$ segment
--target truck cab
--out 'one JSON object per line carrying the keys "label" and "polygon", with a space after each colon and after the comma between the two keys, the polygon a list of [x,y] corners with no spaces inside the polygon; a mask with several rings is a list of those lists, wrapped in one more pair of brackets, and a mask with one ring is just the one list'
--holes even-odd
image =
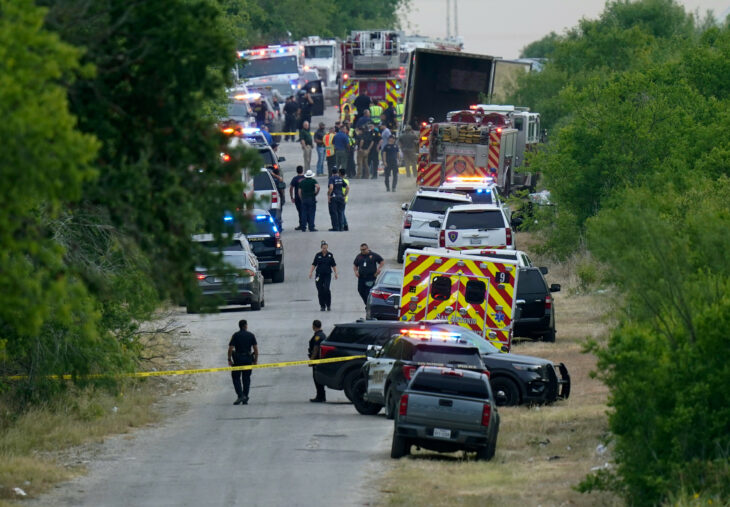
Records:
{"label": "truck cab", "polygon": [[317,70],[326,96],[330,97],[337,94],[337,83],[341,67],[341,53],[339,47],[339,41],[336,39],[323,39],[317,36],[310,36],[300,42],[304,55],[304,71]]}

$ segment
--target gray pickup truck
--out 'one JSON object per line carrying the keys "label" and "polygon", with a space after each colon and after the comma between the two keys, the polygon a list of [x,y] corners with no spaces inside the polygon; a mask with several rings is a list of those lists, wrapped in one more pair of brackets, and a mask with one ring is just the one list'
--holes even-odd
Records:
{"label": "gray pickup truck", "polygon": [[499,428],[499,416],[488,378],[485,373],[442,367],[423,366],[418,368],[400,399],[395,419],[391,453],[392,458],[397,459],[409,454],[412,445],[439,452],[453,452],[458,450],[475,451],[478,460],[489,460],[494,456]]}

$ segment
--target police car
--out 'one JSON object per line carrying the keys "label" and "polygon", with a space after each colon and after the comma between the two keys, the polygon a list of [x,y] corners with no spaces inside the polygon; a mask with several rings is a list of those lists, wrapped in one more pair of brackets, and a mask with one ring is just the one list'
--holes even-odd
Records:
{"label": "police car", "polygon": [[515,250],[513,234],[508,220],[502,208],[498,205],[476,204],[454,206],[447,211],[439,231],[439,246],[449,249],[460,250],[473,249],[478,248]]}
{"label": "police car", "polygon": [[405,213],[399,240],[397,258],[399,263],[403,263],[403,255],[406,249],[413,248],[434,247],[438,246],[438,225],[450,207],[456,205],[471,204],[472,200],[469,196],[457,193],[443,192],[431,190],[419,190],[415,195],[410,203],[405,203],[401,206]]}
{"label": "police car", "polygon": [[502,199],[499,193],[499,189],[493,179],[489,177],[471,176],[460,176],[458,177],[449,177],[442,185],[437,188],[438,191],[456,193],[460,193],[470,196],[472,200],[472,204],[496,204],[502,207],[508,220],[511,220],[511,210]]}

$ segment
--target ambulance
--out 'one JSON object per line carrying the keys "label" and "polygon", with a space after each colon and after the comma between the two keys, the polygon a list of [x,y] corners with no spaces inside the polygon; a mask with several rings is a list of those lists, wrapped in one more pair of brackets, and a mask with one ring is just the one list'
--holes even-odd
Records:
{"label": "ambulance", "polygon": [[504,352],[508,352],[511,346],[513,323],[516,310],[515,289],[519,273],[519,263],[515,260],[494,258],[466,254],[462,252],[443,249],[428,248],[423,251],[408,249],[405,253],[400,303],[399,320],[409,322],[441,320],[473,330]]}

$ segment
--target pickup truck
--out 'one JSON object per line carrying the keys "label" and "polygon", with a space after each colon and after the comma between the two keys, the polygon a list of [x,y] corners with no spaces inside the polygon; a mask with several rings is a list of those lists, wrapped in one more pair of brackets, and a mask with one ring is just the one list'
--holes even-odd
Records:
{"label": "pickup truck", "polygon": [[500,419],[486,373],[443,367],[421,366],[415,373],[398,403],[398,412],[395,417],[391,457],[397,459],[409,454],[412,445],[439,452],[476,451],[477,460],[490,460],[495,454]]}

